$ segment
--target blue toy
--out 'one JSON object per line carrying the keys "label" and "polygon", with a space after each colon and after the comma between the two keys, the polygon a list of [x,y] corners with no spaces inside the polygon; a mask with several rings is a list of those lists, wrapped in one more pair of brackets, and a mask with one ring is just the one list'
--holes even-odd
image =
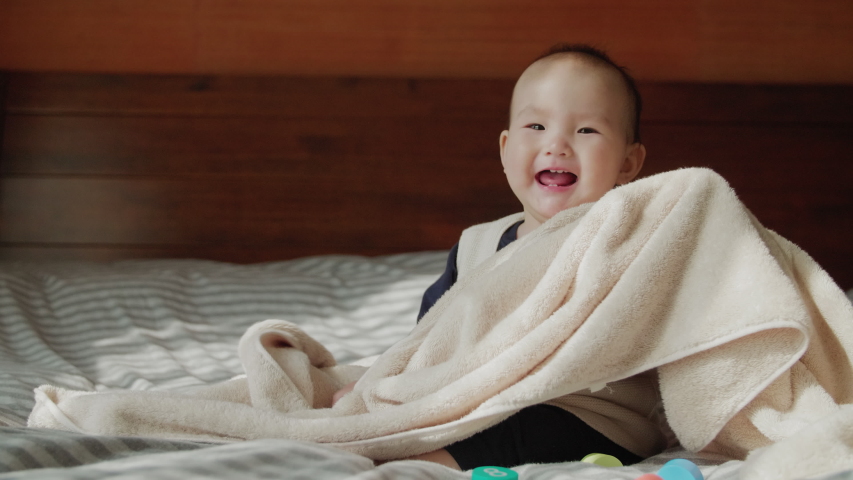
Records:
{"label": "blue toy", "polygon": [[678,459],[674,459],[666,463],[662,468],[673,467],[677,467],[686,470],[691,474],[691,478],[687,480],[704,480],[703,476],[697,465],[687,459]]}
{"label": "blue toy", "polygon": [[668,462],[658,470],[657,474],[645,474],[635,480],[704,480],[704,477],[699,469],[694,463],[684,459],[675,459]]}

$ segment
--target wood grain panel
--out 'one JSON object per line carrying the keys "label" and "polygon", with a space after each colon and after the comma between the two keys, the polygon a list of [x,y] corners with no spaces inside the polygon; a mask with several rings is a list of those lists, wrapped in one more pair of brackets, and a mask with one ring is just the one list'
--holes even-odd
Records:
{"label": "wood grain panel", "polygon": [[457,189],[402,175],[373,179],[369,182],[341,182],[331,178],[321,178],[309,183],[305,177],[265,176],[206,179],[181,178],[134,180],[77,178],[8,178],[0,184],[3,230],[0,234],[0,242],[7,244],[36,244],[155,245],[246,246],[279,246],[281,250],[312,248],[326,253],[385,252],[447,248],[454,243],[461,229],[471,224],[511,213],[516,207],[511,193],[495,195],[492,180],[473,181]]}
{"label": "wood grain panel", "polygon": [[646,83],[638,84],[644,102],[643,121],[649,123],[661,122],[672,123],[705,123],[709,122],[742,123],[853,123],[853,86],[831,85],[765,85],[673,83]]}
{"label": "wood grain panel", "polygon": [[123,0],[118,8],[108,0],[39,0],[5,0],[0,7],[0,68],[15,70],[139,73],[184,73],[425,77],[514,77],[529,60],[557,41],[599,42],[620,55],[645,74],[676,78],[697,71],[698,17],[695,4],[687,0],[650,0],[642,4],[604,0],[591,4],[577,0],[539,0],[535,5],[519,0],[187,0],[154,8],[148,0]]}
{"label": "wood grain panel", "polygon": [[[484,170],[499,169],[497,138],[503,125],[500,121],[478,122],[476,128],[469,121],[391,120],[380,119],[362,123],[339,120],[286,120],[257,118],[93,117],[8,115],[7,138],[0,170],[6,174],[137,175],[234,174],[267,173],[354,179],[359,170],[370,169],[381,175],[415,172],[417,176],[429,175],[428,169],[461,175],[477,176]],[[812,189],[830,186],[845,187],[853,176],[853,162],[845,161],[853,147],[853,124],[738,124],[718,123],[680,124],[648,122],[642,131],[649,154],[645,172],[657,172],[683,166],[712,166],[744,188],[757,188],[742,179],[771,174],[780,189]],[[819,168],[808,168],[809,164],[818,162],[834,169],[831,173]]]}
{"label": "wood grain panel", "polygon": [[[9,73],[5,138],[0,151],[0,258],[60,258],[195,257],[234,261],[259,261],[328,253],[375,254],[448,248],[465,226],[515,212],[519,207],[505,182],[498,160],[497,136],[504,125],[513,80],[490,80],[34,74]],[[642,132],[649,154],[644,171],[646,175],[684,166],[707,166],[723,174],[759,219],[812,254],[844,287],[853,287],[853,267],[849,247],[853,242],[853,161],[853,86],[710,85],[646,82],[641,85],[647,103]]]}
{"label": "wood grain panel", "polygon": [[[285,118],[368,118],[387,117],[503,119],[507,116],[514,79],[473,79],[467,80],[433,79],[262,77],[131,75],[92,75],[15,72],[8,74],[8,112],[14,114],[142,116],[146,115],[213,116],[269,116]],[[831,85],[761,85],[640,82],[639,87],[644,100],[644,122],[853,122],[853,86]]]}
{"label": "wood grain panel", "polygon": [[0,165],[2,165],[3,142],[5,130],[5,120],[7,108],[7,88],[9,76],[6,72],[0,72]]}
{"label": "wood grain panel", "polygon": [[[673,75],[696,70],[697,25],[698,17],[693,3],[685,0],[650,0],[640,4],[614,0],[603,0],[592,4],[578,0],[538,0],[535,5],[519,0],[321,0],[305,0],[283,3],[272,0],[251,0],[245,1],[211,0],[202,4],[199,64],[218,71],[228,68],[274,74],[281,73],[276,66],[288,66],[289,71],[319,75],[341,75],[343,70],[352,74],[370,76],[388,76],[515,77],[528,62],[551,44],[562,41],[583,41],[605,44],[645,73],[652,65],[661,73]],[[661,49],[639,47],[637,38],[649,45],[659,45]],[[677,44],[669,42],[675,38],[682,40]]]}
{"label": "wood grain panel", "polygon": [[781,196],[798,191],[813,192],[833,190],[853,193],[849,187],[853,174],[853,162],[848,161],[853,150],[853,125],[838,125],[790,124],[783,125],[719,124],[648,125],[643,131],[644,143],[647,149],[647,157],[643,171],[646,175],[688,166],[712,167],[740,191],[772,192]]}
{"label": "wood grain panel", "polygon": [[470,120],[396,119],[375,119],[368,121],[329,119],[298,120],[251,117],[193,118],[171,117],[100,117],[7,115],[7,139],[3,154],[2,172],[20,174],[88,174],[139,175],[206,173],[215,174],[237,174],[259,172],[277,173],[296,170],[295,174],[336,176],[353,181],[357,170],[371,169],[377,175],[392,175],[412,167],[475,171],[486,165],[498,165],[498,138],[503,126],[503,120],[478,122],[474,129]]}
{"label": "wood grain panel", "polygon": [[701,28],[700,55],[703,59],[701,76],[708,82],[725,81],[733,77],[758,79],[771,78],[780,83],[804,83],[812,79],[823,78],[822,83],[851,83],[853,51],[853,1],[797,1],[755,0],[748,2],[736,0],[714,0],[701,9]]}
{"label": "wood grain panel", "polygon": [[133,73],[232,74],[489,78],[514,78],[530,60],[556,41],[593,43],[608,49],[618,61],[630,66],[640,79],[655,81],[853,84],[853,4],[847,0],[823,0],[815,3],[798,0],[721,1],[647,0],[642,2],[559,0],[408,0],[177,0],[168,2],[91,0],[6,0],[0,3],[0,69],[13,70]]}
{"label": "wood grain panel", "polygon": [[90,75],[16,72],[9,75],[8,113],[37,114],[70,114],[138,116],[150,115],[211,116],[271,116],[285,118],[422,118],[427,116],[454,118],[506,118],[514,80],[480,79],[476,80],[359,78],[260,77],[128,75]]}
{"label": "wood grain panel", "polygon": [[196,20],[193,0],[172,0],[165,2],[90,0],[69,2],[61,0],[4,0],[0,5],[0,69],[15,70],[39,70],[137,72],[150,72],[154,73],[183,71],[196,65]]}

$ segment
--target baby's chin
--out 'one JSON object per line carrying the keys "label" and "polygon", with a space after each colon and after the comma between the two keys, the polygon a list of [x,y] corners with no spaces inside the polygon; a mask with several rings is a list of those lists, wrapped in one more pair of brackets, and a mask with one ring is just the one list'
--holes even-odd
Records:
{"label": "baby's chin", "polygon": [[538,185],[520,191],[517,195],[524,207],[525,218],[529,221],[539,224],[544,223],[561,212],[578,206],[596,201],[607,192],[593,192],[577,183],[571,192],[563,192],[557,193],[551,192],[543,195]]}
{"label": "baby's chin", "polygon": [[560,204],[556,204],[540,205],[534,208],[529,208],[525,210],[525,217],[536,222],[539,224],[545,223],[553,217],[561,212],[575,207],[586,202],[568,202]]}

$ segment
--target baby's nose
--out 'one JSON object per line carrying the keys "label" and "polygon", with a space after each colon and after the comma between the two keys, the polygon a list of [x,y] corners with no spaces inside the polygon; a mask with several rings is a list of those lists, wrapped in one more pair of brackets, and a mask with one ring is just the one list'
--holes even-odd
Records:
{"label": "baby's nose", "polygon": [[563,156],[567,156],[571,155],[572,151],[571,147],[568,141],[563,138],[556,138],[551,142],[546,149],[546,154],[549,155]]}

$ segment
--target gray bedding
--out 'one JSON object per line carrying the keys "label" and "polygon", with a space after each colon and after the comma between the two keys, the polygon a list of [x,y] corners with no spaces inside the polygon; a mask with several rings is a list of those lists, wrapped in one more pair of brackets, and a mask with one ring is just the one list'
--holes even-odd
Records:
{"label": "gray bedding", "polygon": [[[106,437],[25,428],[26,418],[33,405],[33,387],[46,383],[82,390],[139,389],[167,389],[222,381],[242,373],[236,350],[237,341],[249,324],[271,317],[295,322],[326,346],[342,364],[382,352],[412,330],[423,290],[443,271],[446,252],[429,252],[381,257],[326,256],[255,265],[237,265],[206,261],[181,260],[133,261],[104,264],[80,263],[0,263],[0,478],[168,478],[421,479],[470,478],[470,472],[454,472],[438,465],[412,461],[386,463],[377,467],[370,460],[330,446],[275,439],[215,445],[148,438]],[[722,460],[674,449],[631,467],[610,469],[582,463],[527,465],[516,468],[522,479],[634,479],[673,458],[688,458],[699,464],[707,480],[736,479],[740,462]],[[853,478],[853,471],[824,478]]]}

